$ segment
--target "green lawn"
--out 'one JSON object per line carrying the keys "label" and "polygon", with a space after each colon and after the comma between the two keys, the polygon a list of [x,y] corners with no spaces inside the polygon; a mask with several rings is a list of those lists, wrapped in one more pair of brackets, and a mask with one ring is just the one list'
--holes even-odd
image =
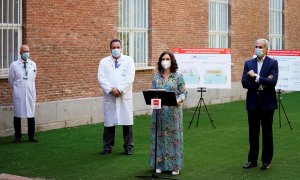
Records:
{"label": "green lawn", "polygon": [[[244,101],[207,106],[209,112],[217,129],[213,129],[207,115],[204,111],[200,116],[198,128],[196,127],[197,117],[189,130],[188,127],[194,111],[194,108],[184,111],[184,168],[176,178],[188,180],[199,179],[293,179],[300,179],[300,144],[299,119],[300,93],[298,93],[282,94],[282,101],[294,131],[291,131],[283,113],[281,119],[282,127],[279,128],[278,110],[275,112],[274,125],[274,157],[270,169],[266,171],[261,171],[259,167],[245,170],[241,166],[247,162],[248,144],[248,132],[247,119]],[[51,179],[105,179],[124,180],[139,179],[134,176],[147,175],[151,176],[149,165],[150,127],[150,116],[139,116],[135,118],[134,132],[135,146],[132,156],[123,155],[122,142],[122,134],[120,126],[117,128],[116,137],[116,144],[112,154],[106,155],[100,155],[102,148],[102,139],[103,123],[99,124],[54,130],[45,132],[37,132],[40,143],[30,143],[25,141],[20,144],[12,144],[14,137],[0,137],[0,173],[14,174],[19,176],[36,177]],[[159,177],[175,177],[168,174],[164,174]],[[26,135],[23,139],[27,139]]]}

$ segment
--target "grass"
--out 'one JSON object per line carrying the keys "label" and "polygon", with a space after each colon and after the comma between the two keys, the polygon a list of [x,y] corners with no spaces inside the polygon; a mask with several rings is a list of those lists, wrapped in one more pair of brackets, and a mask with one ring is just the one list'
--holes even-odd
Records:
{"label": "grass", "polygon": [[[258,168],[243,170],[242,165],[247,162],[248,144],[248,132],[247,117],[245,107],[245,101],[240,101],[229,103],[207,106],[209,112],[217,129],[213,129],[206,113],[201,114],[199,120],[199,126],[196,128],[197,118],[192,122],[190,130],[188,127],[195,109],[194,108],[184,111],[184,168],[176,178],[189,180],[210,179],[299,179],[300,175],[299,169],[300,159],[299,105],[300,93],[282,94],[282,101],[294,131],[291,131],[283,113],[281,119],[282,127],[279,129],[279,124],[278,111],[275,112],[274,123],[273,127],[274,131],[274,155],[270,170],[262,171]],[[25,141],[26,137],[24,135],[24,142],[20,144],[12,144],[13,137],[0,137],[0,174],[5,173],[29,177],[37,177],[49,179],[83,179],[124,180],[139,179],[134,176],[147,175],[152,175],[149,165],[150,125],[150,116],[137,116],[135,120],[134,130],[135,148],[132,156],[123,155],[122,142],[123,144],[121,127],[117,127],[115,147],[112,154],[106,155],[100,155],[102,148],[102,141],[103,123],[98,124],[40,132],[36,133],[40,141],[39,143],[30,143]],[[168,174],[163,174],[159,177],[174,177]]]}

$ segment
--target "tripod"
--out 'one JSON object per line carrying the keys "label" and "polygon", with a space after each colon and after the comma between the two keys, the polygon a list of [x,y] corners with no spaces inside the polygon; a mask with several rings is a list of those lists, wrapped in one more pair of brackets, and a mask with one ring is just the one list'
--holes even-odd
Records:
{"label": "tripod", "polygon": [[277,92],[278,105],[279,119],[279,125],[281,129],[281,107],[284,113],[288,123],[291,130],[291,132],[293,128],[291,126],[291,122],[289,120],[283,105],[281,99],[282,99],[281,94],[282,93],[281,89],[278,89]]}
{"label": "tripod", "polygon": [[[197,111],[198,110],[197,124],[196,127],[198,127],[198,124],[201,110],[202,104],[203,101],[203,104],[207,113],[211,123],[214,129],[216,128],[213,123],[213,120],[212,120],[207,108],[205,104],[205,102],[203,98],[203,94],[202,93],[205,92],[206,92],[206,88],[200,87],[202,88],[198,88],[197,91],[198,92],[200,92],[201,94],[200,93],[200,98],[196,108],[194,112],[193,116],[190,122],[189,127],[190,128],[193,121],[195,115]],[[199,108],[199,111],[198,109]]]}

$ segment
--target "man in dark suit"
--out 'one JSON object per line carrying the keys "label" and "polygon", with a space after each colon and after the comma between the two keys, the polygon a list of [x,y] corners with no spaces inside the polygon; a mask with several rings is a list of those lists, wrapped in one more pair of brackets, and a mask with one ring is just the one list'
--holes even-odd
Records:
{"label": "man in dark suit", "polygon": [[246,103],[246,107],[248,115],[249,135],[249,141],[250,147],[248,155],[248,163],[242,167],[245,168],[251,168],[257,166],[257,162],[259,150],[259,143],[260,125],[262,128],[262,152],[261,159],[263,164],[261,167],[262,170],[267,170],[272,160],[273,154],[273,134],[272,129],[274,110],[277,109],[277,105],[276,92],[275,88],[278,78],[278,62],[275,60],[267,56],[269,46],[269,42],[265,39],[258,39],[255,44],[255,53],[257,57],[246,61],[244,67],[242,78],[242,84],[244,88],[248,89],[247,94]]}

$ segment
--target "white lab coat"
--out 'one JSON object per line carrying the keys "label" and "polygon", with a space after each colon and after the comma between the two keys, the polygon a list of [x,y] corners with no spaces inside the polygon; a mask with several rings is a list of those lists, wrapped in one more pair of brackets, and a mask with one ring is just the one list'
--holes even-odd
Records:
{"label": "white lab coat", "polygon": [[[133,125],[133,106],[132,89],[132,85],[134,80],[135,72],[135,67],[133,59],[130,57],[122,54],[118,61],[118,68],[115,68],[115,59],[111,56],[102,59],[99,64],[98,73],[98,81],[103,90],[103,99],[104,121],[104,126],[109,127],[117,125]],[[111,90],[115,86],[122,94],[118,97],[112,96]]]}
{"label": "white lab coat", "polygon": [[13,105],[14,115],[15,117],[26,118],[30,117],[28,118],[34,117],[35,110],[36,96],[35,80],[37,71],[35,62],[29,59],[27,61],[27,66],[26,70],[28,74],[27,76],[29,78],[25,79],[23,78],[26,78],[25,74],[26,74],[24,67],[23,60],[19,59],[18,59],[11,64],[9,70],[9,77],[8,79],[13,91]]}

